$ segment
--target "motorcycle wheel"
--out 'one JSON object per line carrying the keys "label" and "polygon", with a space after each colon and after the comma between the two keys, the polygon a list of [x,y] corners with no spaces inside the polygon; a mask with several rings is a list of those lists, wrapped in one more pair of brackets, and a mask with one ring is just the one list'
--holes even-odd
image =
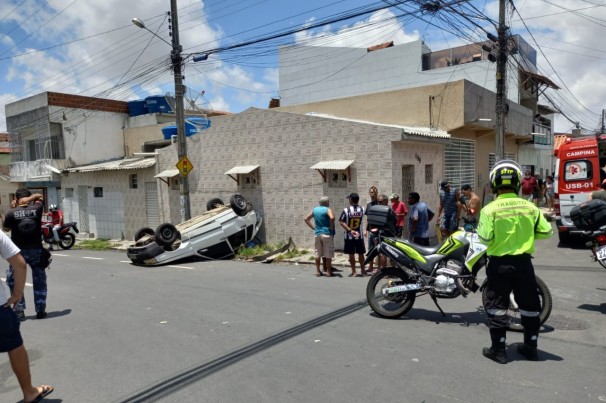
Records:
{"label": "motorcycle wheel", "polygon": [[367,300],[372,310],[380,316],[386,318],[397,318],[406,314],[412,307],[415,301],[416,296],[416,292],[401,293],[384,296],[382,293],[382,289],[390,286],[407,283],[414,283],[402,270],[391,267],[380,270],[372,276],[368,283],[366,291]]}
{"label": "motorcycle wheel", "polygon": [[66,234],[62,236],[64,237],[58,242],[59,246],[63,249],[69,249],[73,247],[75,243],[76,240],[74,235],[69,233]]}
{"label": "motorcycle wheel", "polygon": [[[541,308],[539,316],[541,325],[543,325],[547,320],[551,313],[553,304],[551,293],[544,281],[540,277],[536,276],[537,289],[539,293]],[[507,313],[509,320],[508,330],[517,331],[523,331],[519,309],[516,304],[512,303],[511,302]],[[484,288],[482,294],[482,300],[484,307],[487,297],[487,288]],[[513,300],[513,293],[511,296],[511,300]]]}

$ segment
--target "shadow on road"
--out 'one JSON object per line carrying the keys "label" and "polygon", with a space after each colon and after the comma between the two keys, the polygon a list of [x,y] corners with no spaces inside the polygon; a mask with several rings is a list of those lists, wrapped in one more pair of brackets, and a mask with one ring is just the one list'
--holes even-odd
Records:
{"label": "shadow on road", "polygon": [[222,369],[283,342],[313,329],[367,307],[367,301],[360,301],[347,306],[273,335],[208,362],[194,367],[156,383],[120,401],[124,403],[145,402],[154,402],[160,400],[186,386],[196,382]]}
{"label": "shadow on road", "polygon": [[583,309],[585,310],[599,312],[603,314],[606,314],[606,303],[603,303],[599,305],[587,304],[583,304],[578,307],[579,309]]}

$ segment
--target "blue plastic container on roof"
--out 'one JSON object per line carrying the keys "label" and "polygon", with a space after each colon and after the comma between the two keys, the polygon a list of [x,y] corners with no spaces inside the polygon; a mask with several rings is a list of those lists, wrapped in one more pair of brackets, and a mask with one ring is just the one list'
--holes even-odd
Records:
{"label": "blue plastic container on roof", "polygon": [[145,99],[147,108],[149,112],[147,113],[174,113],[165,96],[150,96]]}
{"label": "blue plastic container on roof", "polygon": [[[211,121],[209,119],[202,117],[185,117],[185,130],[186,138],[194,134],[198,133],[202,130],[208,129],[211,125]],[[163,135],[166,140],[170,139],[173,136],[177,136],[177,127],[175,123],[171,125],[165,126],[162,130]]]}
{"label": "blue plastic container on roof", "polygon": [[129,101],[128,104],[129,116],[134,117],[132,116],[136,116],[143,115],[149,113],[147,107],[147,105],[145,100],[138,100],[134,101]]}

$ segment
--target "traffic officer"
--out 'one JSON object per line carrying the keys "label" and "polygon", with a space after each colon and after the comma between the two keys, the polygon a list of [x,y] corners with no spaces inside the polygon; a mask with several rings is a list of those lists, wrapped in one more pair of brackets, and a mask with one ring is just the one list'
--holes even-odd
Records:
{"label": "traffic officer", "polygon": [[489,326],[492,346],[483,348],[482,352],[484,356],[501,364],[507,364],[507,357],[505,348],[506,332],[508,325],[507,311],[510,304],[510,293],[513,291],[521,316],[521,322],[524,328],[524,343],[517,346],[517,351],[529,360],[538,361],[537,344],[540,321],[539,317],[541,306],[534,270],[531,260],[535,239],[545,239],[550,237],[554,231],[539,209],[531,202],[518,196],[522,179],[522,171],[515,161],[505,160],[497,163],[488,175],[493,191],[497,198],[481,210],[477,233],[482,241],[488,246],[487,251],[489,262],[486,270],[487,278],[487,297],[484,307],[489,319]]}

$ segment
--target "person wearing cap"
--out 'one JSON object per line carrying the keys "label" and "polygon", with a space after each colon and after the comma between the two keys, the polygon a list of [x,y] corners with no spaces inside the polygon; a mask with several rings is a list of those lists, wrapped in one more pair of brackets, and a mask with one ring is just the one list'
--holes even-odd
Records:
{"label": "person wearing cap", "polygon": [[606,201],[606,179],[604,179],[601,184],[601,189],[592,192],[589,197],[589,200],[598,199],[600,199]]}
{"label": "person wearing cap", "polygon": [[399,200],[399,195],[396,193],[392,193],[390,196],[391,205],[392,209],[396,215],[396,238],[402,238],[403,234],[403,230],[406,216],[408,214],[408,210],[405,203]]}
{"label": "person wearing cap", "polygon": [[443,238],[447,237],[452,233],[458,229],[458,215],[459,211],[458,204],[461,195],[457,189],[453,189],[448,181],[441,182],[440,197],[440,204],[438,214],[440,225],[440,231]]}
{"label": "person wearing cap", "polygon": [[[319,199],[319,206],[315,207],[305,218],[306,224],[314,231],[315,241],[315,251],[316,277],[324,276],[320,268],[321,259],[324,258],[326,270],[326,276],[333,277],[332,260],[334,257],[334,250],[335,216],[329,205],[329,198],[324,196]],[[312,217],[314,220],[314,225],[311,224]]]}
{"label": "person wearing cap", "polygon": [[[349,261],[351,268],[351,272],[349,277],[364,277],[366,274],[364,266],[364,253],[366,252],[362,230],[362,223],[365,213],[365,209],[358,205],[359,197],[358,193],[351,193],[348,197],[350,205],[343,210],[340,216],[339,221],[341,226],[345,231],[344,253],[349,254]],[[356,274],[356,263],[355,258],[357,254],[361,270],[361,274]]]}

